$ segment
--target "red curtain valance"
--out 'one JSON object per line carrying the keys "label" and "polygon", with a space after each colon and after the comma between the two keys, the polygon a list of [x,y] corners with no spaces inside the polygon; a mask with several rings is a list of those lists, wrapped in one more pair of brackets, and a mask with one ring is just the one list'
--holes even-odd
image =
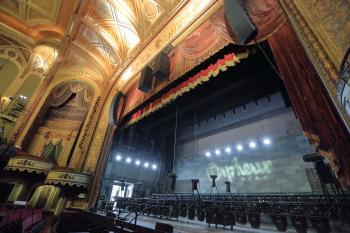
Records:
{"label": "red curtain valance", "polygon": [[217,76],[221,71],[226,71],[228,67],[234,66],[242,60],[248,58],[248,50],[237,54],[235,53],[231,53],[224,56],[224,58],[220,59],[214,64],[210,64],[206,69],[202,70],[195,75],[189,78],[176,86],[165,93],[160,97],[148,104],[144,107],[136,112],[132,114],[128,124],[133,124],[152,113],[163,107],[173,101],[177,98],[185,93],[190,91],[203,83],[208,81],[212,78]]}

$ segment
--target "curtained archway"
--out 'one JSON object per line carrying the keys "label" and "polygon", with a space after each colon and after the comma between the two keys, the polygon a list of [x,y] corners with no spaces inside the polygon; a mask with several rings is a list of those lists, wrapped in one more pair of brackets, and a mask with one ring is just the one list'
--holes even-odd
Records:
{"label": "curtained archway", "polygon": [[28,141],[26,149],[29,153],[36,155],[43,156],[56,161],[59,166],[65,166],[68,162],[71,152],[74,148],[76,139],[77,139],[88,112],[94,96],[94,91],[90,85],[86,83],[77,81],[69,81],[61,84],[51,91],[42,109],[26,137]]}

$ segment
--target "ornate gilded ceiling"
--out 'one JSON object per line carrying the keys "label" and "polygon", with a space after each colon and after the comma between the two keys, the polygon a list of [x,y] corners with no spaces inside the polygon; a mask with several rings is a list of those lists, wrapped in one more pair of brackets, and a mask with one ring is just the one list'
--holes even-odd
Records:
{"label": "ornate gilded ceiling", "polygon": [[[101,75],[102,76],[112,77],[128,63],[140,50],[148,45],[149,41],[158,31],[162,29],[173,12],[181,3],[187,1],[175,0],[95,0],[89,5],[85,15],[79,18],[79,27],[73,43],[76,50],[85,51],[89,51],[90,55],[90,62],[93,62]],[[70,56],[76,56],[74,52],[70,52]]]}
{"label": "ornate gilded ceiling", "polygon": [[31,26],[41,24],[54,25],[56,22],[62,0],[46,0],[44,1],[36,0],[20,1],[12,0],[2,0],[0,5],[0,9],[6,13],[22,21]]}
{"label": "ornate gilded ceiling", "polygon": [[158,53],[182,34],[197,20],[204,15],[208,9],[223,1],[207,0],[79,0],[72,1],[64,0],[29,0],[25,1],[13,0],[1,0],[0,5],[0,33],[10,38],[14,38],[40,57],[47,61],[44,68],[48,70],[53,66],[59,67],[56,76],[79,76],[90,73],[97,85],[108,82],[112,85],[116,85],[116,80],[122,80],[120,85],[124,86]]}

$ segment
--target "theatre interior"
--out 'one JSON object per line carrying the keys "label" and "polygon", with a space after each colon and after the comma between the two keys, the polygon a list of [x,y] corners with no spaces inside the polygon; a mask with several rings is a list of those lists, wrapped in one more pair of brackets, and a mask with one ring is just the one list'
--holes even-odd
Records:
{"label": "theatre interior", "polygon": [[350,0],[0,0],[0,233],[196,233],[203,232],[278,233],[341,233],[350,232]]}

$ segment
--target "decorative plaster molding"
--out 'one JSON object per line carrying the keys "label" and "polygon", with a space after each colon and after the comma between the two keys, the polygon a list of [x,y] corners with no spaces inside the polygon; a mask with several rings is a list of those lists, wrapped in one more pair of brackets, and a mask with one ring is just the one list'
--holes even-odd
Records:
{"label": "decorative plaster molding", "polygon": [[294,29],[314,66],[316,70],[320,76],[323,83],[329,95],[344,123],[348,131],[350,131],[350,117],[346,113],[341,104],[337,98],[337,87],[339,83],[339,79],[338,72],[335,65],[330,58],[321,44],[318,38],[301,13],[295,4],[293,0],[279,0],[287,15]]}
{"label": "decorative plaster molding", "polygon": [[31,173],[44,174],[48,174],[54,164],[53,161],[50,161],[39,156],[31,156],[27,155],[29,156],[18,156],[10,158],[10,159],[4,170],[11,171],[18,171],[23,172],[25,171]]}
{"label": "decorative plaster molding", "polygon": [[67,185],[71,187],[73,187],[73,186],[86,188],[88,185],[90,181],[90,175],[77,172],[66,169],[54,169],[49,172],[49,173],[45,181],[45,184],[49,184],[60,185],[62,186]]}

